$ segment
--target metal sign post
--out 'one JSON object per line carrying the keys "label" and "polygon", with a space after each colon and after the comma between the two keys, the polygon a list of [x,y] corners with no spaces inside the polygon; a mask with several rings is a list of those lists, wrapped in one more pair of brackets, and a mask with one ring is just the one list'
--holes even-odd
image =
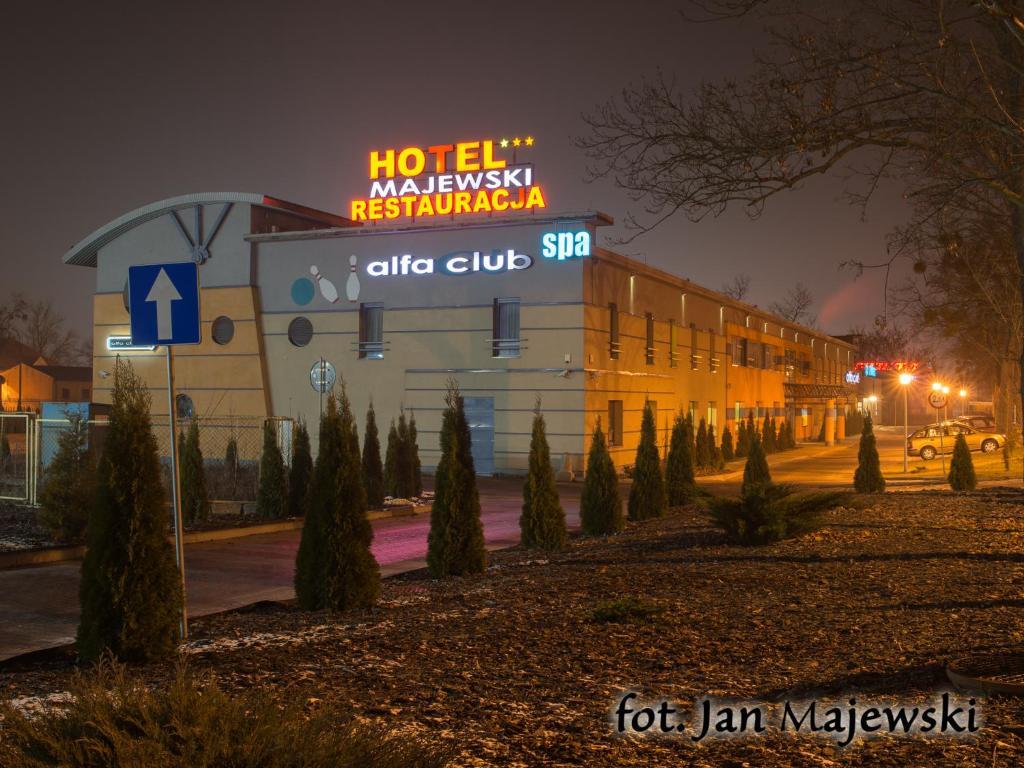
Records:
{"label": "metal sign post", "polygon": [[[942,410],[946,407],[947,401],[946,394],[940,390],[934,390],[928,394],[928,403],[937,411]],[[939,427],[940,455],[943,475],[947,474],[946,473],[944,455],[944,434],[947,427],[943,422]]]}
{"label": "metal sign post", "polygon": [[179,462],[177,441],[176,406],[173,371],[173,346],[180,344],[199,344],[201,340],[198,270],[196,262],[145,265],[129,267],[129,310],[131,322],[131,342],[133,346],[164,345],[166,349],[168,404],[168,425],[170,432],[171,496],[175,541],[175,557],[181,580],[182,604],[179,628],[182,642],[188,639],[187,607]]}

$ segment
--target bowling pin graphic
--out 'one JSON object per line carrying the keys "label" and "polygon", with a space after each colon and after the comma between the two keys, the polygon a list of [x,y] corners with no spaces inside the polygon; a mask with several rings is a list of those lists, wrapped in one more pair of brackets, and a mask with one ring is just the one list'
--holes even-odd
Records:
{"label": "bowling pin graphic", "polygon": [[310,267],[310,272],[318,284],[321,294],[327,301],[334,303],[338,301],[339,295],[335,285],[321,274],[317,266],[314,265]]}
{"label": "bowling pin graphic", "polygon": [[346,284],[346,291],[347,297],[350,302],[357,302],[360,289],[360,284],[356,270],[357,256],[352,254],[349,259],[350,265],[350,272]]}

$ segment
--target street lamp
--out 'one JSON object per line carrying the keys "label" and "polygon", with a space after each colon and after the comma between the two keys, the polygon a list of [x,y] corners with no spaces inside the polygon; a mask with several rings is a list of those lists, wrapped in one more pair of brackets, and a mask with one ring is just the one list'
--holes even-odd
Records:
{"label": "street lamp", "polygon": [[968,393],[964,387],[959,390],[959,395],[961,402],[961,417],[966,416],[966,397]]}
{"label": "street lamp", "polygon": [[905,438],[904,443],[904,473],[908,472],[909,433],[908,422],[908,399],[907,395],[908,387],[915,377],[908,373],[901,373],[899,376],[899,382],[903,390]]}

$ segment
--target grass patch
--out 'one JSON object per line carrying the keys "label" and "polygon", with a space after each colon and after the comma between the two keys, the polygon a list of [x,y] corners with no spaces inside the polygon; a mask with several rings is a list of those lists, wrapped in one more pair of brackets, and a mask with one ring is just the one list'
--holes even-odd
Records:
{"label": "grass patch", "polygon": [[231,697],[220,689],[211,677],[196,678],[182,664],[172,684],[152,691],[127,676],[123,667],[103,662],[94,673],[76,675],[71,687],[72,701],[65,707],[28,717],[5,702],[0,703],[0,764],[8,768],[40,768],[47,765],[74,768],[138,768],[157,766],[168,768],[258,768],[432,768],[446,765],[447,757],[409,739],[351,723],[336,712],[326,711],[309,716],[296,702],[282,705],[261,692]]}
{"label": "grass patch", "polygon": [[599,602],[592,614],[592,618],[595,622],[604,623],[649,623],[659,618],[667,610],[664,606],[654,603],[641,600],[631,596],[610,601]]}

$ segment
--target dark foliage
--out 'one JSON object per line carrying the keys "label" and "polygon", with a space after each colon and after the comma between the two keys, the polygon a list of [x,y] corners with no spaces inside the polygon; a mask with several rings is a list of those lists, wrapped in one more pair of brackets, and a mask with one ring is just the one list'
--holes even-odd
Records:
{"label": "dark foliage", "polygon": [[77,635],[78,653],[83,660],[95,660],[108,651],[120,660],[144,661],[173,655],[179,638],[179,620],[182,604],[181,583],[167,531],[168,518],[157,445],[151,428],[149,390],[125,360],[116,360],[112,407],[97,476],[96,501],[87,525],[87,552],[82,563],[80,586],[80,621]]}
{"label": "dark foliage", "polygon": [[533,422],[528,473],[523,488],[523,504],[520,518],[521,542],[524,547],[533,547],[550,550],[557,550],[564,547],[567,539],[567,530],[565,514],[560,502],[546,436],[545,421],[540,411],[540,402],[538,398]]}
{"label": "dark foliage", "polygon": [[948,476],[948,481],[952,489],[959,492],[972,491],[977,487],[977,480],[970,451],[963,434],[961,433],[957,435]]}
{"label": "dark foliage", "polygon": [[581,498],[580,508],[581,528],[586,535],[606,535],[621,531],[625,526],[617,474],[602,430],[599,422],[595,427],[589,452]]}
{"label": "dark foliage", "polygon": [[822,513],[845,502],[849,495],[841,492],[829,492],[794,494],[788,486],[767,483],[749,487],[738,499],[712,498],[707,501],[713,521],[724,531],[731,541],[746,545],[764,544],[799,535],[814,529],[818,526]]}
{"label": "dark foliage", "polygon": [[854,476],[854,488],[859,493],[882,493],[885,488],[885,481],[881,472],[878,452],[871,419],[869,415],[864,421],[858,452],[858,464]]}
{"label": "dark foliage", "polygon": [[302,517],[306,511],[306,502],[312,475],[313,467],[310,438],[307,426],[303,420],[299,420],[296,424],[293,438],[291,466],[289,470],[288,489],[288,516],[294,518]]}
{"label": "dark foliage", "polygon": [[230,695],[221,690],[212,676],[197,677],[181,665],[169,685],[151,688],[127,675],[123,667],[102,665],[95,674],[77,676],[71,686],[72,701],[66,707],[30,718],[8,704],[0,704],[5,736],[0,741],[0,763],[7,768],[37,768],[60,765],[69,768],[93,768],[159,766],[166,768],[292,768],[318,766],[337,768],[440,768],[447,763],[445,754],[424,748],[414,740],[356,724],[343,713],[329,709],[310,715],[297,703],[282,706],[267,693],[259,691]]}
{"label": "dark foliage", "polygon": [[481,573],[487,566],[475,469],[471,451],[471,436],[464,409],[464,402],[456,382],[450,379],[447,390],[440,439],[441,456],[435,475],[435,497],[432,505],[427,560],[431,572],[435,577]]}
{"label": "dark foliage", "polygon": [[374,409],[371,399],[366,416],[362,460],[362,470],[366,488],[367,502],[370,508],[378,509],[383,507],[385,494],[384,470],[381,459],[379,438]]}
{"label": "dark foliage", "polygon": [[284,517],[287,510],[288,491],[287,486],[287,476],[282,453],[278,445],[273,423],[269,420],[263,424],[263,443],[260,464],[256,504],[257,514],[264,519],[279,519]]}
{"label": "dark foliage", "polygon": [[90,511],[95,501],[95,463],[88,448],[88,426],[79,414],[68,413],[68,428],[60,433],[55,454],[46,472],[46,481],[41,493],[41,507],[38,514],[39,522],[47,531],[52,540],[61,543],[76,543],[84,540]]}
{"label": "dark foliage", "polygon": [[645,405],[641,425],[641,436],[637,449],[632,482],[628,502],[628,515],[631,520],[643,520],[660,517],[664,514],[667,502],[665,488],[657,446],[653,412],[649,400]]}
{"label": "dark foliage", "polygon": [[723,429],[721,441],[721,453],[724,461],[732,461],[736,456],[734,446],[732,433],[727,425]]}
{"label": "dark foliage", "polygon": [[680,413],[676,415],[672,430],[669,450],[666,462],[665,481],[668,507],[676,507],[688,503],[696,492],[692,442],[688,419]]}
{"label": "dark foliage", "polygon": [[200,445],[199,420],[191,419],[184,441],[180,445],[180,485],[183,523],[188,525],[209,519],[211,508],[207,484],[204,460]]}
{"label": "dark foliage", "polygon": [[771,476],[764,452],[760,440],[755,438],[751,444],[749,453],[745,464],[741,490],[741,495],[745,496],[759,486],[765,486],[771,484]]}

